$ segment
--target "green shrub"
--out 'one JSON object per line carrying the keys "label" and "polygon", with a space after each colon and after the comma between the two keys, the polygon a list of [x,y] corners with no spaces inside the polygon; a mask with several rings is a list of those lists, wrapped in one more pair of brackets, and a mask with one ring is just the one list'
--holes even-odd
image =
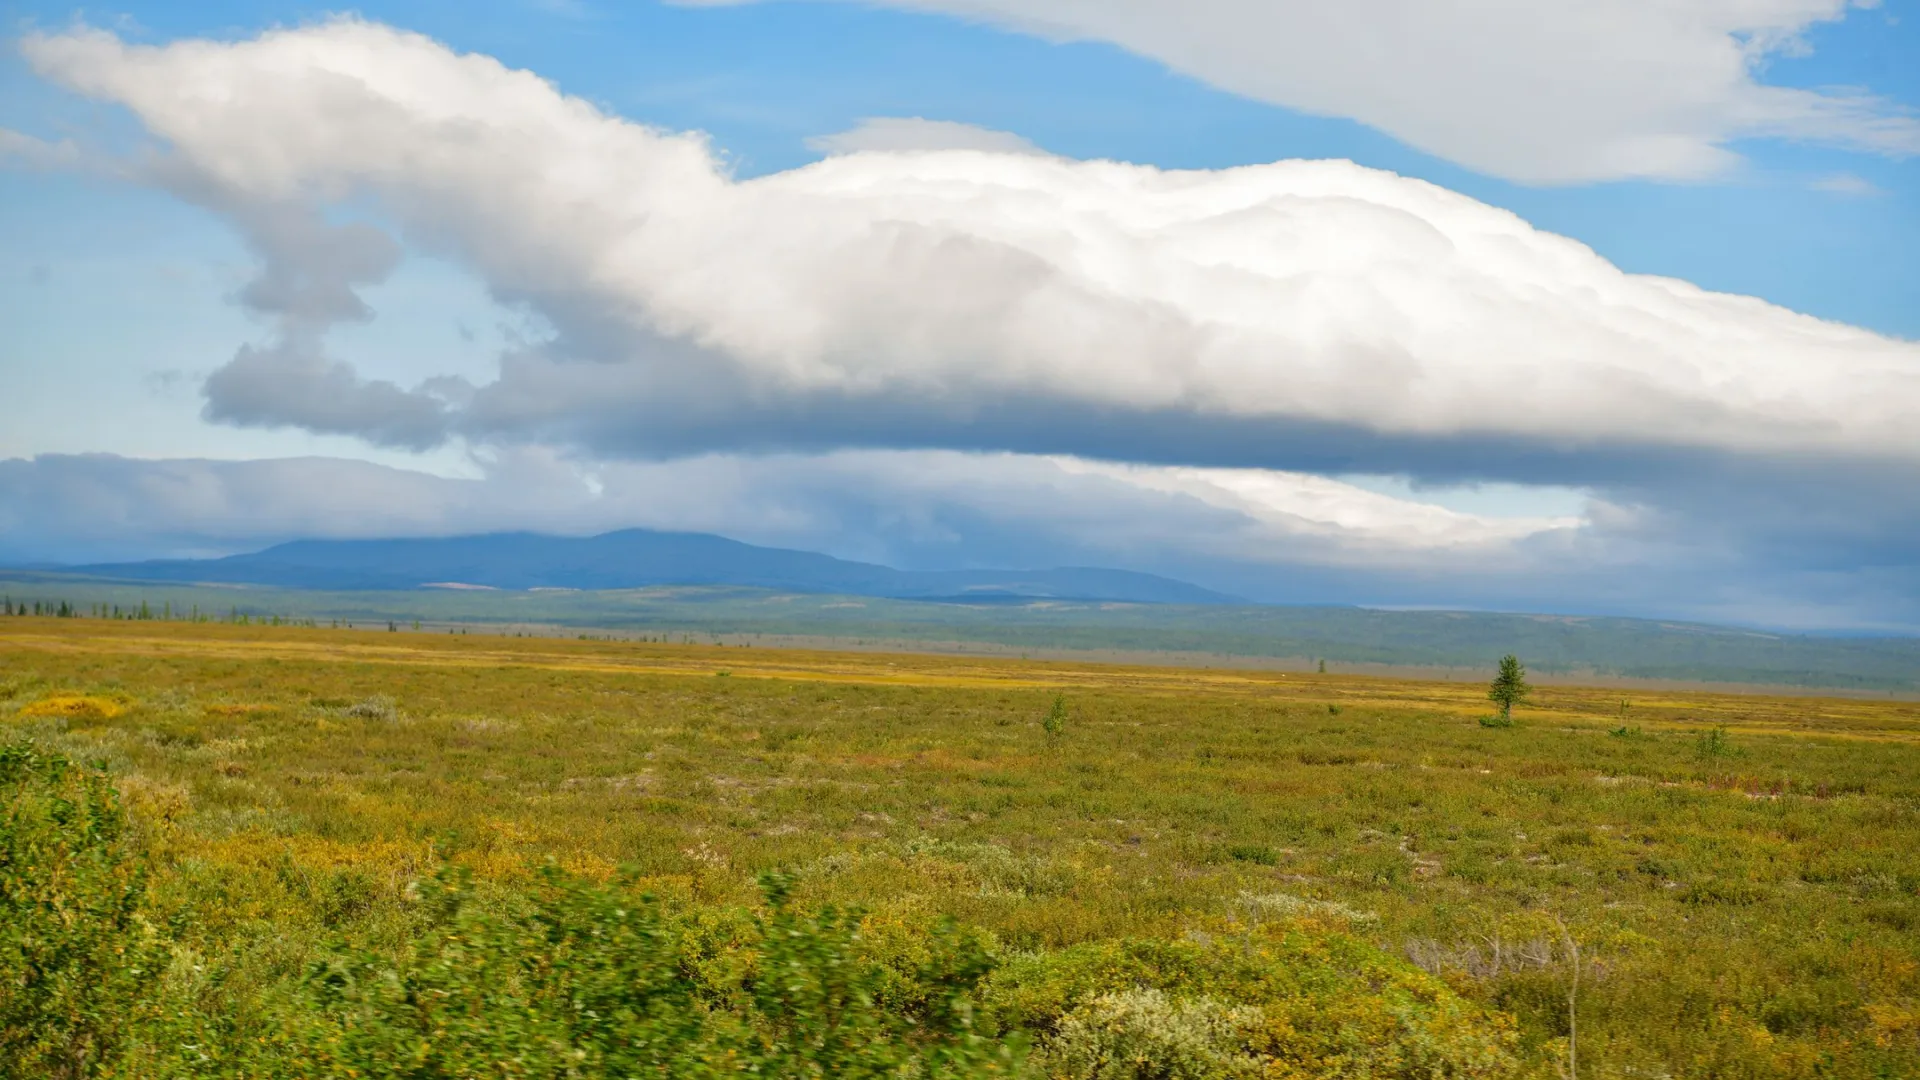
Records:
{"label": "green shrub", "polygon": [[1228,1007],[1206,998],[1183,1001],[1170,998],[1161,991],[1148,989],[1103,994],[1064,1018],[1044,1057],[1048,1075],[1076,1080],[1220,1080],[1261,1075],[1261,1062],[1249,1049],[1265,1019],[1258,1009]]}
{"label": "green shrub", "polygon": [[479,903],[469,875],[449,869],[421,888],[432,920],[399,961],[376,951],[342,948],[312,969],[306,1007],[300,1011],[302,1058],[326,1074],[374,1078],[582,1078],[652,1076],[868,1077],[1006,1075],[1021,1067],[1016,1045],[991,1041],[974,1030],[973,989],[993,966],[976,939],[943,926],[934,931],[931,954],[906,980],[862,952],[860,914],[828,908],[804,915],[789,905],[790,881],[776,876],[762,880],[769,911],[705,946],[655,903],[622,887],[591,884],[548,869],[523,912],[507,912]]}
{"label": "green shrub", "polygon": [[1269,867],[1277,865],[1279,860],[1278,855],[1273,849],[1265,845],[1253,844],[1230,845],[1226,852],[1235,861],[1246,862]]}
{"label": "green shrub", "polygon": [[1696,740],[1696,753],[1703,758],[1718,758],[1735,756],[1738,752],[1731,742],[1725,727],[1721,726],[1700,733]]}
{"label": "green shrub", "polygon": [[131,1025],[143,1014],[143,996],[165,966],[164,954],[140,916],[147,874],[133,854],[125,816],[114,787],[102,773],[25,743],[0,747],[0,1076],[77,1078],[102,1074],[116,1061]]}
{"label": "green shrub", "polygon": [[1435,1077],[1490,1078],[1520,1074],[1516,1038],[1510,1019],[1465,1002],[1438,980],[1334,927],[1345,919],[1310,908],[1295,916],[1253,926],[1226,924],[1177,942],[1147,939],[1104,941],[1010,961],[989,979],[985,1000],[1004,1025],[1039,1034],[1044,1065],[1054,1074],[1089,1078],[1259,1075],[1394,1080]]}
{"label": "green shrub", "polygon": [[1064,695],[1056,695],[1052,702],[1049,712],[1043,722],[1043,728],[1049,738],[1057,739],[1064,733],[1068,712]]}

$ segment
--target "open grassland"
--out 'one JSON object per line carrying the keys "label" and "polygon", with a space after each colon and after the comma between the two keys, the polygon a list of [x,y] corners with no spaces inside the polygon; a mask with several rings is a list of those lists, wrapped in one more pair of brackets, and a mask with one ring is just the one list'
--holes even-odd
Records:
{"label": "open grassland", "polygon": [[82,617],[384,626],[550,637],[590,633],[633,639],[1002,655],[1085,663],[1248,666],[1312,670],[1322,662],[1346,673],[1442,678],[1477,672],[1503,653],[1518,652],[1536,674],[1564,682],[1638,682],[1747,688],[1790,687],[1881,696],[1920,697],[1920,636],[1817,636],[1639,619],[1280,605],[1181,605],[1003,598],[981,602],[937,602],[811,594],[729,586],[665,586],[601,591],[411,590],[341,592],[130,581],[0,569],[0,610],[70,611]]}
{"label": "open grassland", "polygon": [[[1065,1076],[1466,1076],[1699,1077],[1920,1076],[1920,704],[1544,687],[1508,730],[1480,725],[1490,709],[1479,687],[1329,675],[134,622],[27,618],[0,622],[0,719],[11,741],[104,763],[132,818],[128,844],[150,871],[140,916],[165,976],[147,992],[153,1020],[113,1033],[133,1073],[324,1074],[374,1029],[372,1004],[318,1035],[289,1027],[315,972],[353,949],[413,979],[423,941],[481,940],[434,903],[452,888],[503,920],[571,896],[652,894],[675,936],[676,976],[705,995],[698,1007],[764,1033],[787,1015],[754,995],[777,952],[751,925],[770,897],[803,912],[854,904],[867,913],[849,954],[881,974],[861,1008],[938,1026],[925,986],[963,985],[973,1033],[1034,1051],[991,1067]],[[542,1038],[555,1066],[383,1069],[353,1058],[363,1075],[617,1075]],[[956,933],[983,951],[966,978],[927,966]],[[460,1029],[433,1019],[427,1041]]]}

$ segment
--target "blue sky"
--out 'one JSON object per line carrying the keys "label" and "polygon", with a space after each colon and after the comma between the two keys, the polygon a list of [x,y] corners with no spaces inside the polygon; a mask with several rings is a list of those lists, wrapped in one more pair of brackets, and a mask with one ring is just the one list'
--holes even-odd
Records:
{"label": "blue sky", "polygon": [[[818,141],[875,117],[925,118],[1015,134],[1051,154],[1197,171],[1331,157],[1429,182],[1583,244],[1626,273],[1670,277],[1884,335],[1902,373],[1920,332],[1920,37],[1920,3],[1895,0],[1821,20],[1840,1],[1807,0],[1787,44],[1755,54],[1750,83],[1867,104],[1714,135],[1728,161],[1702,175],[1624,166],[1615,175],[1542,157],[1524,131],[1476,139],[1480,120],[1402,106],[1453,92],[1459,49],[1499,49],[1501,35],[1472,27],[1434,45],[1435,68],[1387,69],[1357,90],[1334,69],[1324,96],[1306,75],[1272,92],[1235,57],[1236,40],[1269,26],[1230,0],[1192,8],[1198,46],[1150,56],[1124,29],[1056,22],[1036,28],[992,2],[623,4],[554,3],[369,3],[352,13],[535,73],[610,115],[669,131],[703,131],[733,178],[777,177],[822,158]],[[369,462],[502,488],[511,460],[562,462],[591,491],[619,470],[697,454],[761,454],[771,449],[726,433],[671,447],[595,435],[483,436],[466,431],[421,450],[338,423],[229,411],[209,422],[205,381],[242,346],[286,334],[285,315],[235,302],[262,265],[260,249],[220,197],[196,206],[165,185],[19,154],[0,182],[0,392],[13,416],[0,430],[0,455],[21,469],[38,455],[109,453],[139,460],[325,458]],[[1514,444],[1501,452],[1410,444],[1325,455],[1239,451],[1172,434],[1133,463],[1151,468],[1263,468],[1327,476],[1402,505],[1377,509],[1392,530],[1427,506],[1498,524],[1579,516],[1590,500],[1656,517],[1737,475],[1794,476],[1747,492],[1744,514],[1831,484],[1797,469],[1820,455],[1791,447],[1705,466],[1667,487],[1616,465],[1623,455]],[[470,256],[411,241],[396,270],[355,287],[377,318],[326,325],[326,349],[363,379],[410,387],[440,376],[488,386],[508,352],[574,334],[550,305],[527,300]],[[837,496],[773,521],[744,512],[626,523],[709,525],[746,536],[910,562],[1102,558],[1233,583],[1276,599],[1295,598],[1239,550],[1175,551],[1159,541],[1120,551],[923,491],[932,525],[905,526],[870,507],[855,521]],[[1723,541],[1741,572],[1670,609],[1751,621],[1890,626],[1917,617],[1912,558],[1883,557],[1908,520],[1905,502],[1844,542],[1773,533],[1773,517]],[[93,161],[170,151],[140,102],[83,97],[11,48],[0,62],[0,127],[50,146],[69,139]],[[18,2],[7,9],[17,33],[61,34],[82,23],[136,44],[247,40],[268,30],[316,26],[341,9],[307,4],[127,4],[108,9]],[[1362,558],[1372,539],[1273,564],[1277,582],[1310,565],[1356,600],[1473,603],[1433,582],[1463,579],[1425,553]],[[1489,602],[1564,609],[1615,603],[1612,578],[1645,559],[1652,579],[1709,556],[1636,535],[1560,574],[1548,558],[1533,586],[1486,594]],[[1127,440],[1097,433],[1057,444],[958,430],[912,446],[897,433],[839,435],[829,426],[770,448],[785,453],[1004,453],[1114,460]],[[85,544],[116,554],[232,548],[299,530],[263,512],[255,528],[233,507],[220,525],[182,520],[162,536],[91,531]],[[1610,88],[1558,86],[1550,66],[1510,89],[1513,96],[1568,97],[1569,124],[1632,125],[1640,114],[1609,115]],[[1684,75],[1685,49],[1623,42],[1619,96],[1644,96],[1634,64],[1649,56]],[[0,547],[36,559],[78,543],[53,525],[14,525]],[[323,207],[327,221],[364,219],[405,238],[409,227],[376,198]],[[555,514],[554,528],[623,523],[610,507],[603,516]],[[1739,0],[1701,0],[1740,35]],[[1213,477],[1200,503],[1245,510]],[[1908,468],[1878,452],[1848,477]],[[1332,103],[1322,116],[1275,102],[1290,96]],[[1488,54],[1487,68],[1528,72],[1524,58]],[[507,493],[496,514],[541,519]],[[1408,142],[1352,117],[1391,117]],[[1347,508],[1337,524],[1350,529],[1374,510]]]}

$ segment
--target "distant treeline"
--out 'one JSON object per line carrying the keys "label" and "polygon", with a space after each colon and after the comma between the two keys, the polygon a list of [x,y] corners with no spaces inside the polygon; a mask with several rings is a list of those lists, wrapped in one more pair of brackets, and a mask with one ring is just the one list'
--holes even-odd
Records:
{"label": "distant treeline", "polygon": [[[17,604],[9,594],[0,600],[0,613],[9,616],[23,616],[27,615],[64,618],[92,618],[142,620],[162,619],[174,621],[176,616],[170,604],[165,604],[157,613],[143,600],[137,608],[129,606],[123,609],[120,605],[97,603],[81,606],[64,599],[58,601],[21,599]],[[203,615],[196,606],[189,612],[182,612],[178,617],[179,621],[211,621],[209,617]]]}
{"label": "distant treeline", "polygon": [[184,606],[177,611],[171,602],[164,602],[157,610],[143,599],[137,606],[94,602],[83,607],[68,600],[14,600],[10,594],[0,598],[0,615],[66,618],[87,618],[144,621],[151,620],[202,623],[229,623],[234,625],[319,626],[318,621],[274,614],[266,615],[243,612],[235,605],[225,616],[203,610],[197,605]]}

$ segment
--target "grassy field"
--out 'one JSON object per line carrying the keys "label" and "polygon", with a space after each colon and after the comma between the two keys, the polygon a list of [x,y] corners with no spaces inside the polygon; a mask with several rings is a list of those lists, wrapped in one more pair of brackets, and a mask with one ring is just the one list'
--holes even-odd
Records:
{"label": "grassy field", "polygon": [[122,581],[0,569],[0,598],[7,604],[69,605],[84,616],[100,611],[178,618],[413,626],[565,636],[586,632],[622,637],[948,652],[990,652],[1082,662],[1163,663],[1193,667],[1225,663],[1312,669],[1322,661],[1339,670],[1401,676],[1410,668],[1461,674],[1482,671],[1507,651],[1525,656],[1535,673],[1591,682],[1623,679],[1688,684],[1736,684],[1920,697],[1920,637],[1790,634],[1658,620],[1458,611],[1391,611],[1350,607],[1139,604],[1052,600],[954,603],[797,593],[737,587],[681,586],[600,591],[410,590],[347,592]]}
{"label": "grassy field", "polygon": [[[862,1008],[927,1022],[930,958],[961,934],[985,956],[963,981],[971,1032],[1031,1051],[993,1068],[1062,1076],[1920,1077],[1920,703],[1542,687],[1511,729],[1482,726],[1490,707],[1477,686],[1322,675],[632,643],[23,617],[0,621],[0,720],[8,740],[102,764],[129,811],[128,852],[148,874],[137,920],[164,973],[92,1060],[137,1074],[324,1075],[343,1031],[364,1042],[371,1022],[341,1021],[325,1037],[291,1030],[316,971],[349,952],[417,975],[421,941],[448,948],[434,905],[452,866],[472,872],[471,904],[509,920],[558,896],[652,894],[706,1010],[765,1033],[786,1014],[758,997],[775,953],[763,934],[769,896],[802,912],[854,904],[865,913],[848,955],[878,974]],[[362,1075],[617,1075],[585,1056],[564,1067],[356,1067]]]}

